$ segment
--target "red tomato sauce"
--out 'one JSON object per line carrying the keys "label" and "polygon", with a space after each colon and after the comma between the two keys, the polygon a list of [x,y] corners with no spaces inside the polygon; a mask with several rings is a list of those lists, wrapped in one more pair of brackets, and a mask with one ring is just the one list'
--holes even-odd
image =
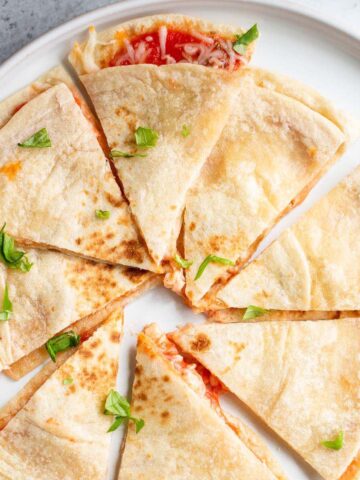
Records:
{"label": "red tomato sauce", "polygon": [[[109,62],[109,66],[121,66],[135,64],[154,64],[159,66],[170,63],[186,62],[191,63],[198,63],[208,66],[214,66],[220,68],[229,68],[236,69],[242,64],[241,57],[232,50],[232,43],[228,40],[223,39],[217,35],[213,36],[203,34],[199,34],[203,39],[182,31],[167,29],[165,55],[161,48],[159,31],[155,31],[139,35],[132,38],[128,43],[128,48],[125,44]],[[210,38],[214,42],[207,42],[205,38]],[[234,59],[230,62],[230,56]],[[132,52],[129,56],[129,50]]]}

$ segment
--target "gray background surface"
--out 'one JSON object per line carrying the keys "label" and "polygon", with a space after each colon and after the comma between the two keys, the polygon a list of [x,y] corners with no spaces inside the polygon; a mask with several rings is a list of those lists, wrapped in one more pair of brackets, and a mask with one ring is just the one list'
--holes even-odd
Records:
{"label": "gray background surface", "polygon": [[[0,64],[11,55],[35,38],[55,27],[79,15],[97,8],[114,3],[119,0],[0,0]],[[360,17],[360,0],[284,0],[284,3],[305,5],[320,13],[330,14],[346,25],[355,33],[359,33]]]}

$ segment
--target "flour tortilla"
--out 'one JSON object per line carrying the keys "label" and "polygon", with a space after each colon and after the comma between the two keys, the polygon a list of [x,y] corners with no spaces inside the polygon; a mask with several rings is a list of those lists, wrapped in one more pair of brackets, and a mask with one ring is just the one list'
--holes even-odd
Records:
{"label": "flour tortilla", "polygon": [[[115,159],[115,165],[132,211],[152,257],[159,266],[164,259],[172,259],[176,251],[176,241],[179,234],[186,194],[189,188],[195,180],[218,138],[227,119],[240,84],[241,74],[189,64],[177,64],[158,67],[153,65],[138,65],[107,68],[81,77],[94,105],[111,149],[129,152],[136,151],[134,132],[139,126],[151,128],[159,134],[157,145],[146,150],[147,157],[123,158]],[[183,124],[191,130],[186,139],[181,133]]]}
{"label": "flour tortilla", "polygon": [[217,298],[225,307],[245,308],[250,304],[273,310],[324,311],[337,311],[360,310],[360,270],[359,266],[360,250],[358,239],[360,228],[360,166],[309,210],[296,225],[287,230],[251,263],[231,280],[218,294]]}
{"label": "flour tortilla", "polygon": [[[358,319],[327,320],[326,321],[241,323],[224,325],[218,324],[190,325],[174,333],[171,337],[183,351],[189,353],[224,383],[226,387],[246,404],[274,430],[327,480],[337,480],[356,459],[360,446],[360,383],[358,374],[360,369],[360,323]],[[335,438],[341,429],[344,433],[344,444],[340,451],[328,449],[321,445],[321,441]],[[343,478],[352,479],[357,477],[351,475]]]}
{"label": "flour tortilla", "polygon": [[[118,316],[112,316],[91,338],[79,347],[78,351],[65,362],[36,392],[21,411],[17,413],[0,433],[0,476],[5,479],[20,480],[36,480],[59,479],[78,480],[82,479],[97,480],[106,476],[109,455],[110,437],[107,431],[113,419],[103,413],[105,399],[110,390],[115,387],[118,364],[118,350],[122,323]],[[69,385],[63,385],[66,378],[72,378],[73,382]]]}
{"label": "flour tortilla", "polygon": [[[92,125],[86,120],[69,89],[63,84],[58,84],[33,98],[11,117],[0,131],[0,186],[2,193],[2,201],[0,207],[0,222],[7,222],[6,231],[20,240],[116,264],[121,264],[157,270],[150,259],[133,223],[128,205],[123,197],[94,133]],[[16,144],[25,140],[42,128],[47,128],[52,144],[52,148],[19,148]],[[109,220],[101,220],[95,217],[95,209],[110,211]]]}
{"label": "flour tortilla", "polygon": [[[186,201],[184,237],[185,258],[192,260],[193,264],[186,272],[186,295],[194,306],[208,308],[208,299],[201,299],[217,283],[224,282],[229,275],[243,266],[255,251],[261,240],[284,215],[302,201],[319,178],[343,151],[347,137],[340,128],[324,116],[298,100],[272,89],[258,86],[255,81],[252,69],[248,68],[245,72],[235,107],[219,139],[194,186],[190,191]],[[210,253],[237,262],[235,269],[216,263],[209,264],[199,279],[194,280],[200,265]],[[263,79],[267,79],[267,72],[262,71]],[[255,69],[260,79],[261,74]]]}
{"label": "flour tortilla", "polygon": [[[243,28],[222,24],[218,24],[198,18],[177,14],[163,14],[133,19],[127,22],[119,24],[104,31],[97,33],[93,25],[89,29],[89,36],[87,40],[80,44],[76,42],[73,47],[70,54],[69,59],[72,64],[79,75],[95,72],[108,66],[110,61],[114,56],[124,45],[124,40],[130,40],[135,36],[156,31],[163,25],[170,29],[179,30],[190,34],[194,32],[202,34],[219,34],[225,39],[234,41],[237,35],[244,33]],[[255,41],[247,47],[244,57],[244,62],[248,62],[253,53]]]}
{"label": "flour tortilla", "polygon": [[56,334],[86,316],[84,323],[88,325],[95,314],[116,301],[125,303],[126,299],[154,281],[155,274],[132,268],[95,263],[81,258],[69,256],[57,252],[31,249],[26,254],[33,265],[30,271],[25,274],[17,270],[9,269],[0,263],[0,298],[3,298],[5,285],[8,286],[9,297],[13,305],[13,311],[8,321],[0,323],[0,371],[17,361],[40,347]]}
{"label": "flour tortilla", "polygon": [[[256,445],[256,441],[250,440],[256,453],[251,450],[214,410],[208,401],[203,398],[188,384],[163,355],[154,341],[154,337],[146,333],[141,333],[138,340],[136,372],[132,398],[132,415],[143,418],[145,422],[144,428],[137,435],[133,425],[129,424],[118,480],[152,479],[163,480],[170,478],[174,480],[206,479],[229,480],[235,479],[258,480],[285,478],[280,474],[272,472],[266,460],[262,461],[259,452],[264,450],[264,446]],[[247,436],[244,430],[242,438]]]}

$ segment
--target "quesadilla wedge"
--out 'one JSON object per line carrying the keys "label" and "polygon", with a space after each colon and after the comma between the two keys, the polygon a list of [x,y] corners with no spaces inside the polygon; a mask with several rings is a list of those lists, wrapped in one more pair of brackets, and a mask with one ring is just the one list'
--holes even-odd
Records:
{"label": "quesadilla wedge", "polygon": [[133,214],[151,255],[157,264],[174,257],[176,250],[176,241],[179,234],[186,194],[188,189],[197,177],[202,166],[218,138],[230,112],[240,81],[240,75],[196,65],[182,63],[171,65],[137,65],[107,68],[80,77],[93,102],[111,150],[114,163]]}
{"label": "quesadilla wedge", "polygon": [[80,346],[76,353],[63,363],[35,393],[26,404],[7,424],[0,433],[0,478],[18,480],[66,479],[73,480],[88,479],[98,480],[106,477],[110,442],[110,437],[107,431],[111,423],[111,417],[104,415],[104,403],[110,390],[115,387],[118,364],[118,352],[122,323],[118,316],[113,316],[93,334],[90,339]]}
{"label": "quesadilla wedge", "polygon": [[[254,41],[257,37],[257,28],[252,28],[245,39],[238,40],[246,32],[240,28],[227,25],[220,25],[197,18],[176,14],[166,14],[134,19],[98,33],[93,26],[89,28],[88,40],[81,44],[76,42],[70,54],[69,59],[79,75],[92,73],[104,68],[146,63],[160,65],[182,62],[233,70],[247,63],[251,57],[254,47]],[[236,42],[240,44],[241,48],[233,48]]]}
{"label": "quesadilla wedge", "polygon": [[218,293],[217,298],[220,307],[246,308],[250,305],[255,305],[265,309],[275,310],[322,311],[326,315],[332,316],[334,311],[347,311],[360,310],[360,270],[359,266],[360,250],[358,239],[360,228],[360,167],[359,167],[302,216],[300,221],[287,230],[223,288]]}
{"label": "quesadilla wedge", "polygon": [[134,415],[141,415],[145,422],[144,428],[136,435],[134,425],[129,425],[122,458],[119,480],[151,479],[164,480],[170,478],[174,480],[207,479],[244,479],[249,480],[284,479],[280,469],[265,446],[250,429],[223,412],[217,400],[217,395],[221,387],[219,382],[205,377],[206,371],[201,372],[204,378],[197,372],[195,364],[188,363],[180,354],[174,345],[152,325],[139,335],[136,364],[136,370],[132,398],[132,411]]}
{"label": "quesadilla wedge", "polygon": [[[202,170],[196,183],[187,196],[184,220],[184,257],[193,263],[186,271],[186,295],[191,304],[202,309],[209,309],[209,302],[220,286],[242,267],[255,251],[261,240],[282,217],[303,200],[313,186],[343,151],[348,138],[346,122],[339,112],[338,123],[318,112],[309,100],[310,107],[297,99],[260,83],[260,78],[267,79],[267,72],[249,68],[243,71],[242,82],[236,104],[219,140]],[[227,267],[222,263],[210,262],[199,277],[199,268],[210,254],[227,260],[232,265]],[[335,119],[335,111],[328,102],[328,109],[332,111]],[[320,95],[313,93],[314,102]]]}
{"label": "quesadilla wedge", "polygon": [[360,323],[358,319],[294,322],[267,322],[253,323],[189,325],[171,335],[171,339],[185,352],[190,354],[221,381],[233,393],[258,415],[327,480],[354,479],[359,472],[357,456],[360,448],[360,382],[359,378],[360,364]]}
{"label": "quesadilla wedge", "polygon": [[[2,193],[0,212],[1,226],[5,223],[7,232],[18,239],[40,246],[52,248],[116,264],[121,264],[158,270],[150,259],[133,223],[130,211],[112,174],[110,166],[101,149],[94,132],[94,128],[84,116],[72,93],[64,83],[60,83],[37,95],[16,111],[0,130],[0,186]],[[0,107],[8,111],[10,104]]]}
{"label": "quesadilla wedge", "polygon": [[[4,299],[5,289],[12,304],[12,310],[7,320],[0,321],[0,371],[17,362],[14,370],[23,374],[28,373],[30,367],[35,367],[28,357],[30,353],[42,346],[52,337],[81,319],[85,329],[88,329],[93,321],[98,323],[108,313],[107,308],[113,308],[114,303],[123,305],[133,296],[155,284],[158,277],[153,273],[127,267],[106,265],[52,251],[38,250],[33,249],[26,252],[28,258],[33,264],[28,273],[6,267],[0,263],[0,300]],[[41,349],[39,360],[43,360],[49,356]],[[15,374],[13,369],[13,375],[18,379],[19,373]],[[38,354],[32,354],[32,357],[38,358]]]}

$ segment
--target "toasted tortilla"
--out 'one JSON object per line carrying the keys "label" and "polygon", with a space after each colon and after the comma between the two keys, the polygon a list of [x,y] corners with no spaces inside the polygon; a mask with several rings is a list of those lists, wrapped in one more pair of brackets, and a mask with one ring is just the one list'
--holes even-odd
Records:
{"label": "toasted tortilla", "polygon": [[[89,29],[89,38],[81,44],[75,43],[69,57],[70,61],[79,75],[83,75],[88,73],[92,73],[100,69],[108,67],[111,60],[118,51],[124,47],[125,41],[142,34],[158,31],[161,26],[191,34],[194,32],[201,35],[218,35],[227,40],[234,41],[237,35],[244,33],[243,29],[238,27],[222,24],[218,24],[198,18],[177,14],[162,14],[140,18],[136,18],[124,23],[119,24],[104,31],[97,33],[93,25]],[[254,48],[254,42],[247,47],[243,62],[245,63],[250,59]]]}
{"label": "toasted tortilla", "polygon": [[[135,141],[135,131],[139,126],[154,129],[160,135],[156,146],[141,150],[147,157],[117,158],[114,162],[132,211],[152,257],[159,266],[163,259],[172,259],[176,251],[176,241],[179,234],[186,194],[189,188],[197,177],[203,164],[217,140],[227,119],[241,80],[240,74],[185,63],[164,66],[140,65],[107,68],[81,77],[94,105],[111,149],[134,153],[138,150]],[[181,134],[184,124],[191,130],[187,138]]]}
{"label": "toasted tortilla", "polygon": [[[239,436],[211,406],[209,401],[199,395],[174,368],[166,357],[162,354],[153,337],[146,333],[140,333],[138,342],[136,372],[132,397],[132,414],[145,420],[145,427],[136,435],[133,425],[129,425],[122,458],[119,480],[151,479],[164,480],[170,478],[174,480],[207,479],[242,479],[251,480],[285,478],[270,470],[266,459],[268,451],[263,462],[260,457],[264,448],[245,428]],[[253,446],[255,453],[243,441],[246,437]]]}
{"label": "toasted tortilla", "polygon": [[[304,199],[307,194],[325,171],[343,151],[347,137],[335,123],[299,100],[270,88],[258,85],[260,78],[267,79],[267,72],[255,69],[257,82],[252,68],[245,71],[236,104],[219,139],[194,186],[190,191],[186,200],[184,238],[184,257],[194,262],[186,271],[186,295],[194,306],[208,308],[208,298],[201,300],[208,291],[211,298],[219,286],[243,266],[255,251],[261,240],[282,217]],[[196,273],[204,259],[211,254],[236,262],[236,268],[214,263],[209,264],[199,279],[195,280]]]}
{"label": "toasted tortilla", "polygon": [[360,229],[360,167],[359,167],[303,215],[299,222],[287,230],[251,263],[234,277],[217,295],[220,307],[246,308],[249,304],[273,310],[324,311],[345,311],[360,310],[360,248],[358,240]]}
{"label": "toasted tortilla", "polygon": [[[113,315],[94,334],[90,339],[80,346],[76,353],[67,360],[34,394],[24,407],[14,416],[0,433],[0,476],[5,479],[22,480],[68,479],[72,480],[105,478],[109,456],[110,436],[107,431],[112,421],[112,417],[104,415],[104,403],[109,391],[115,387],[118,364],[118,352],[122,323],[118,316]],[[67,385],[63,381],[72,378],[72,383]]]}
{"label": "toasted tortilla", "polygon": [[[360,382],[359,378],[360,364],[360,323],[358,319],[326,320],[325,321],[240,323],[224,325],[214,323],[185,327],[171,336],[184,352],[190,353],[194,357],[224,383],[226,387],[245,403],[327,480],[336,480],[344,474],[356,458],[360,447]],[[320,442],[335,438],[341,430],[344,434],[343,447],[337,451],[324,447]],[[349,474],[346,478],[350,480],[357,477]]]}
{"label": "toasted tortilla", "polygon": [[[70,90],[63,83],[54,86],[33,98],[14,114],[0,130],[0,186],[2,193],[2,201],[0,207],[0,221],[7,224],[7,232],[22,241],[116,264],[121,264],[157,270],[152,263],[132,221],[130,210],[112,174],[110,166],[100,147],[92,126],[83,115]],[[51,148],[20,148],[16,144],[27,139],[42,128],[47,128],[52,144]],[[106,220],[97,219],[94,212],[98,209],[110,211],[110,218]]]}
{"label": "toasted tortilla", "polygon": [[[109,313],[104,307],[112,308],[114,303],[123,304],[133,295],[154,283],[156,275],[152,273],[127,267],[113,266],[94,262],[56,252],[32,249],[26,253],[33,265],[30,271],[25,274],[17,270],[9,269],[0,263],[0,298],[3,298],[5,285],[8,286],[9,297],[13,305],[13,311],[8,321],[0,323],[0,371],[17,362],[16,371],[20,368],[18,361],[40,347],[56,334],[82,319],[83,329],[91,328],[92,318],[96,317],[97,323],[104,319],[104,315]],[[30,366],[26,360],[27,368],[21,368],[23,374],[28,372]]]}

